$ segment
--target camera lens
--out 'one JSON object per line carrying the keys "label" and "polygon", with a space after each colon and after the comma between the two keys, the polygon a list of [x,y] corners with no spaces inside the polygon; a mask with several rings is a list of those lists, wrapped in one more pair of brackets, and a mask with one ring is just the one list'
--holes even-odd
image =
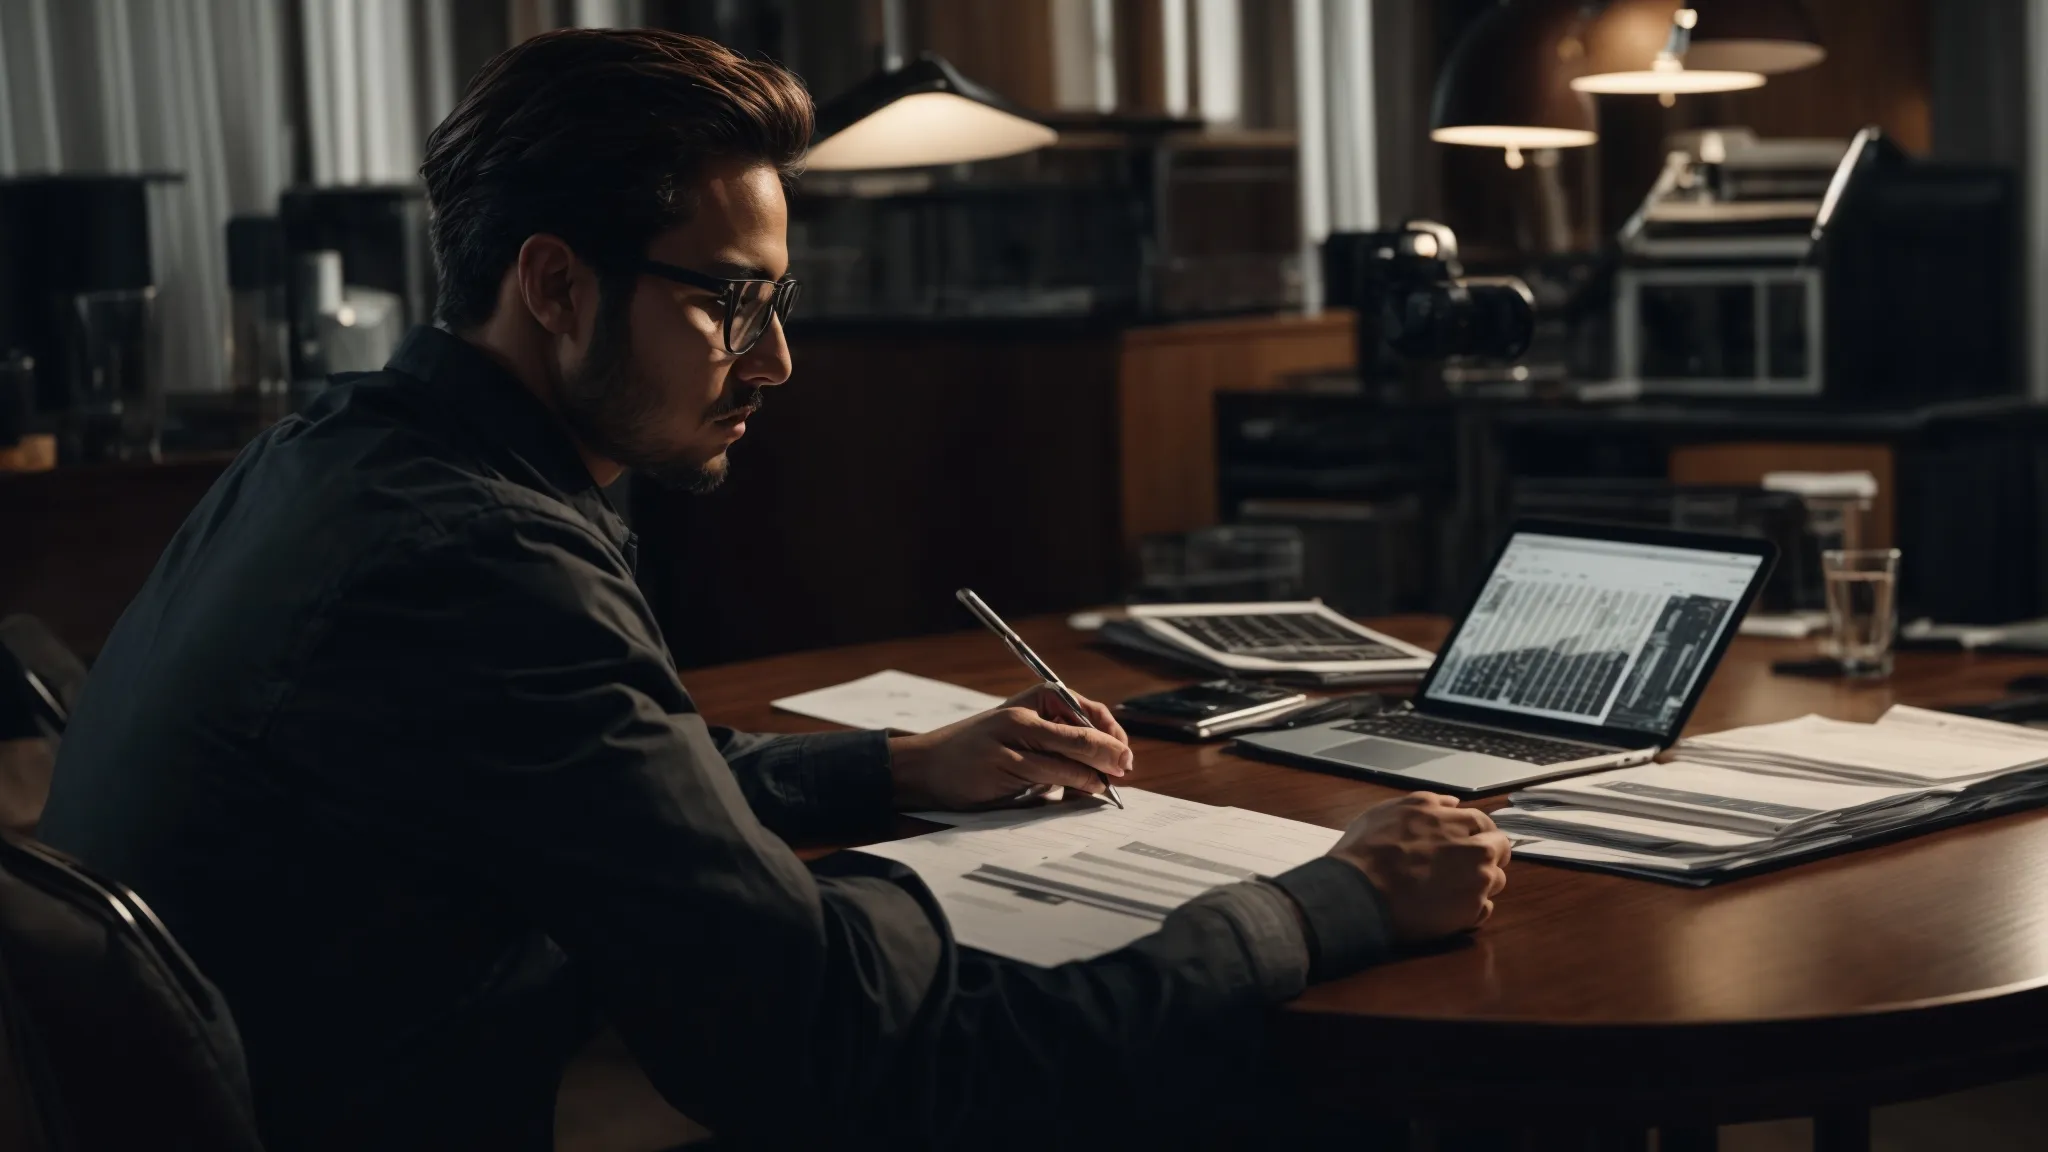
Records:
{"label": "camera lens", "polygon": [[1476,277],[1412,286],[1388,296],[1383,332],[1389,345],[1404,356],[1426,359],[1461,357],[1512,359],[1525,351],[1533,338],[1535,320],[1533,297],[1524,283],[1516,277]]}

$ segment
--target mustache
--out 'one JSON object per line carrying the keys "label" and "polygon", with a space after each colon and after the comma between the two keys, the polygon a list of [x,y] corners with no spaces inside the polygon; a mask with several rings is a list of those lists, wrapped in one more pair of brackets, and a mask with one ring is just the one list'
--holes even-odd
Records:
{"label": "mustache", "polygon": [[760,410],[765,404],[765,388],[758,386],[745,386],[736,388],[712,407],[707,414],[707,420],[714,421],[725,419],[742,412],[750,413]]}

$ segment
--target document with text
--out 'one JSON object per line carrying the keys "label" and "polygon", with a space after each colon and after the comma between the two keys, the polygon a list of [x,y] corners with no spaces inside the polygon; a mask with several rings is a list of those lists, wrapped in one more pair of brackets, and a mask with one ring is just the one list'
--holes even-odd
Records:
{"label": "document with text", "polygon": [[919,813],[956,826],[930,835],[864,846],[860,851],[907,864],[933,890],[960,944],[1045,967],[1102,955],[1150,934],[1173,909],[1218,885],[1277,874],[1326,853],[1340,835],[1339,831],[1239,809],[1203,805],[1133,788],[1123,788],[1124,811],[1088,798],[1040,807],[980,813]]}

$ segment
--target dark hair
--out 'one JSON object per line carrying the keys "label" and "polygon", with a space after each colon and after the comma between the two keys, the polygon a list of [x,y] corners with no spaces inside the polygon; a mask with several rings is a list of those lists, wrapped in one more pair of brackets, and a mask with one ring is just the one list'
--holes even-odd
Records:
{"label": "dark hair", "polygon": [[812,132],[813,106],[799,79],[775,64],[747,59],[709,40],[661,30],[563,30],[536,36],[496,56],[471,80],[457,106],[429,137],[421,171],[433,216],[432,242],[438,275],[438,315],[456,330],[483,323],[494,311],[501,279],[529,235],[558,235],[602,273],[615,274],[640,257],[654,235],[688,217],[691,185],[707,160],[753,158],[778,168],[786,184],[795,176]]}

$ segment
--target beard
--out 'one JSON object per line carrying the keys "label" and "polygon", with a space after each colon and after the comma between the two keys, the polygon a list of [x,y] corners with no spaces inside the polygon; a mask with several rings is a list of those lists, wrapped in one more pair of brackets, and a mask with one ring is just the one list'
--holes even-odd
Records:
{"label": "beard", "polygon": [[[638,369],[631,356],[630,305],[633,283],[629,280],[623,283],[603,282],[600,287],[599,311],[590,348],[579,369],[563,378],[557,400],[564,421],[589,450],[663,486],[701,495],[717,488],[729,472],[724,451],[705,461],[658,439],[666,400],[659,385]],[[766,389],[737,382],[703,418],[709,422],[763,406]]]}

